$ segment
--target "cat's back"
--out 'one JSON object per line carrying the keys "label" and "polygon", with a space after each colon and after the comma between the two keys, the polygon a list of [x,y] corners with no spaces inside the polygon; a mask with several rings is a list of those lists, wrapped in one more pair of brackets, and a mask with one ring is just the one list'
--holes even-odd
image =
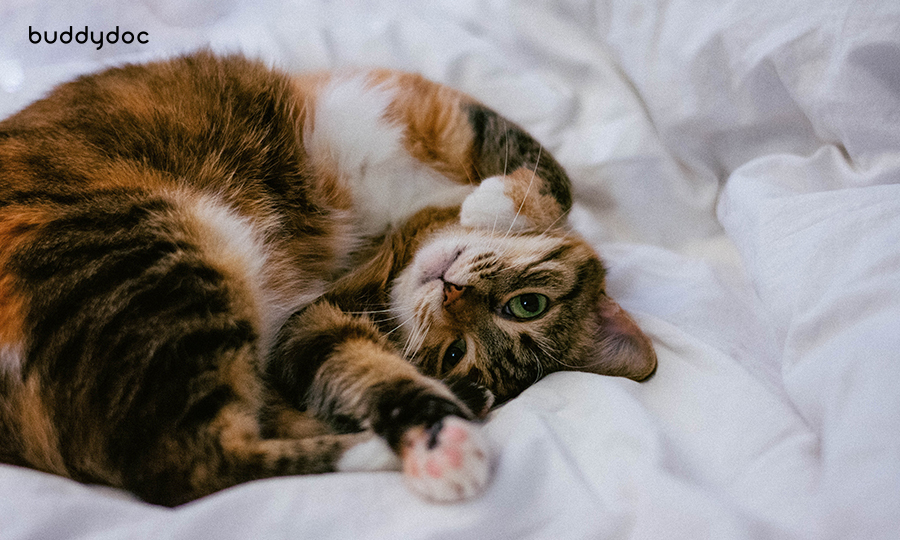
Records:
{"label": "cat's back", "polygon": [[121,67],[82,77],[58,87],[51,94],[0,124],[0,180],[7,194],[10,187],[22,189],[25,184],[47,190],[82,189],[119,186],[150,187],[156,181],[193,184],[201,187],[220,186],[226,173],[267,182],[299,169],[303,160],[295,131],[302,111],[294,88],[287,77],[240,56],[222,57],[201,53],[166,61]]}

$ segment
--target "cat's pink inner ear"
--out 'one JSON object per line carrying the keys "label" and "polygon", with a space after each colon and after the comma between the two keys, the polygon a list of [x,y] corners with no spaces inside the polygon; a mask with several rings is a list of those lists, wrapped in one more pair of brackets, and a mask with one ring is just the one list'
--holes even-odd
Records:
{"label": "cat's pink inner ear", "polygon": [[646,380],[656,372],[657,358],[651,342],[640,329],[630,315],[608,296],[602,295],[595,310],[594,350],[589,354],[580,370],[604,375],[621,376],[638,381]]}

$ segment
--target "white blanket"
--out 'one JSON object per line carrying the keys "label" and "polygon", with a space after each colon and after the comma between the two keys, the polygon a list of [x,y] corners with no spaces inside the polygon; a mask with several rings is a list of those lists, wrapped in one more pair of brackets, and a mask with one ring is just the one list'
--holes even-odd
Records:
{"label": "white blanket", "polygon": [[[609,288],[652,338],[659,354],[658,374],[646,384],[573,372],[551,375],[493,414],[484,428],[499,456],[494,481],[482,497],[460,505],[431,505],[407,492],[398,473],[337,474],[248,483],[174,510],[146,505],[121,494],[26,470],[0,465],[0,539],[106,538],[201,539],[278,538],[549,538],[728,538],[899,538],[900,528],[900,4],[894,0],[628,0],[352,2],[317,0],[143,0],[131,2],[12,0],[0,8],[0,117],[21,108],[61,80],[111,64],[161,57],[207,45],[219,51],[240,50],[292,70],[374,64],[416,71],[469,92],[533,132],[573,176],[578,204],[571,221],[598,247],[610,266]],[[120,30],[116,44],[33,44],[34,32]],[[136,36],[131,44],[121,43],[125,30]]]}

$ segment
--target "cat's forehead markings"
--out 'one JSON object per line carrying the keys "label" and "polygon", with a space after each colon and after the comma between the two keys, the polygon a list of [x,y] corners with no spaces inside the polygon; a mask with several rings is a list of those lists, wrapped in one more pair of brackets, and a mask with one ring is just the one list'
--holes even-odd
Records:
{"label": "cat's forehead markings", "polygon": [[499,238],[488,236],[486,237],[485,248],[493,250],[498,254],[502,256],[510,256],[526,258],[540,257],[543,258],[558,252],[560,245],[561,239],[555,236],[541,235],[517,235]]}

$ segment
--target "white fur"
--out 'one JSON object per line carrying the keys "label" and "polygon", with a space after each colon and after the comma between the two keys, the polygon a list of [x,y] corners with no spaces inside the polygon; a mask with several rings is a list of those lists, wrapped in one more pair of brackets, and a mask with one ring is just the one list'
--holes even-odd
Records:
{"label": "white fur", "polygon": [[514,202],[505,192],[505,185],[501,176],[494,176],[483,180],[479,186],[463,201],[460,214],[460,222],[463,226],[502,232],[511,230],[518,231],[533,226],[528,218],[518,213],[519,209]]}
{"label": "white fur", "polygon": [[337,470],[341,472],[358,472],[367,471],[400,470],[400,459],[381,437],[374,436],[369,440],[354,446],[345,451],[337,464]]}
{"label": "white fur", "polygon": [[225,260],[238,263],[247,273],[248,278],[256,282],[263,274],[267,257],[264,243],[250,220],[239,215],[234,211],[212,197],[199,197],[194,200],[192,211],[198,220],[206,229],[202,245],[205,252],[216,260]]}
{"label": "white fur", "polygon": [[391,90],[383,87],[371,86],[361,77],[337,77],[323,89],[315,106],[314,119],[304,134],[304,144],[312,160],[328,159],[338,170],[341,177],[351,189],[356,208],[361,217],[363,232],[378,232],[388,225],[401,223],[417,211],[429,206],[451,206],[460,203],[473,188],[449,180],[412,157],[403,146],[404,128],[385,119],[385,112],[394,97]]}
{"label": "white fur", "polygon": [[277,330],[291,313],[314,301],[324,293],[324,283],[308,280],[291,288],[298,292],[291,297],[283,297],[275,290],[265,286],[271,281],[283,280],[284,276],[275,276],[275,272],[287,273],[271,260],[268,248],[264,240],[265,229],[273,224],[259,223],[240,215],[217,199],[209,196],[193,198],[194,203],[190,209],[201,228],[201,244],[205,255],[212,261],[232,270],[237,270],[240,274],[232,277],[241,280],[255,301],[254,309],[259,330],[262,350],[267,350]]}
{"label": "white fur", "polygon": [[23,358],[21,346],[9,344],[2,344],[0,347],[0,373],[4,374],[13,375],[19,374],[22,368]]}

